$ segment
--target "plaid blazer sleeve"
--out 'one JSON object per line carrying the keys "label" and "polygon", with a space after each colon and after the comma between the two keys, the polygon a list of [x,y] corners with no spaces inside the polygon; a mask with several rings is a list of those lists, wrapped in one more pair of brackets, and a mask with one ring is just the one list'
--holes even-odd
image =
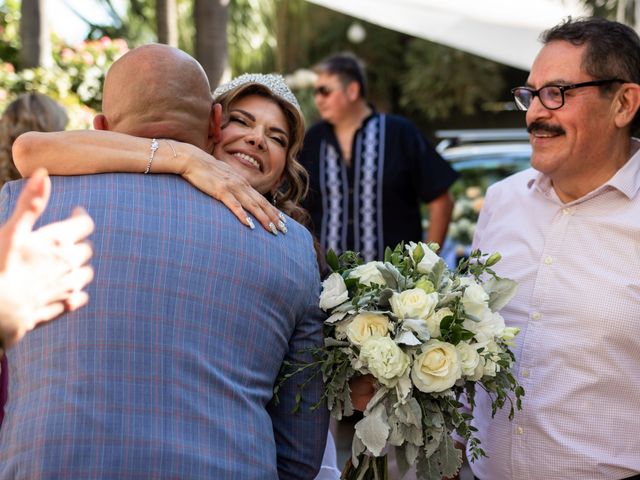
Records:
{"label": "plaid blazer sleeve", "polygon": [[[323,403],[313,410],[310,408],[320,401],[323,389],[322,375],[318,373],[301,391],[300,385],[307,377],[303,375],[295,376],[284,383],[278,393],[279,401],[277,405],[272,401],[268,408],[272,419],[277,451],[278,472],[280,480],[289,479],[314,479],[320,467],[327,438],[329,414],[326,407]],[[315,274],[316,278],[310,278],[306,291],[308,295],[304,301],[306,306],[300,314],[295,331],[289,342],[289,349],[284,360],[296,363],[308,362],[312,360],[311,354],[302,350],[321,346],[323,341],[322,326],[326,317],[318,305],[320,286],[319,275]],[[301,406],[297,412],[292,413],[297,394],[301,394]],[[316,261],[312,259],[313,267],[310,271],[317,272]]]}

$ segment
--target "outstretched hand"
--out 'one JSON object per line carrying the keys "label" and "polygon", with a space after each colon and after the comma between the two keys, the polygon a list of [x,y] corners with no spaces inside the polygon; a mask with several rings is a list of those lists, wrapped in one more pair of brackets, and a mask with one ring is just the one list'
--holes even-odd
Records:
{"label": "outstretched hand", "polygon": [[253,223],[247,212],[254,216],[266,230],[274,234],[275,227],[286,233],[282,218],[282,213],[267,201],[265,197],[251,186],[247,180],[226,163],[201,152],[187,164],[186,169],[181,175],[191,184],[208,195],[220,201],[245,225],[254,228]]}
{"label": "outstretched hand", "polygon": [[45,171],[41,169],[35,172],[26,184],[20,196],[15,210],[8,222],[0,228],[0,339],[5,348],[14,344],[39,323],[50,320],[67,310],[74,310],[86,304],[88,297],[82,290],[93,279],[93,270],[87,263],[92,255],[92,246],[85,241],[95,227],[93,221],[83,209],[77,207],[68,219],[47,225],[34,231],[33,226],[45,209],[49,199],[51,186],[50,181]]}

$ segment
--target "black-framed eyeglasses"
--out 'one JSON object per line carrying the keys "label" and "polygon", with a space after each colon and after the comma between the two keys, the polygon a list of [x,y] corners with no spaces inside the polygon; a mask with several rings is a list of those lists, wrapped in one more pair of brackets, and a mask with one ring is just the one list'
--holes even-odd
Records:
{"label": "black-framed eyeglasses", "polygon": [[314,96],[321,95],[322,97],[326,97],[330,95],[333,91],[333,89],[329,87],[323,85],[315,88],[314,89],[313,94],[314,92]]}
{"label": "black-framed eyeglasses", "polygon": [[561,108],[565,102],[565,92],[573,89],[592,86],[602,86],[608,84],[617,82],[622,83],[629,83],[625,80],[614,78],[615,79],[597,80],[566,85],[547,85],[537,90],[527,87],[516,87],[511,90],[515,100],[516,106],[523,111],[527,111],[536,95],[544,107],[550,110],[555,110]]}

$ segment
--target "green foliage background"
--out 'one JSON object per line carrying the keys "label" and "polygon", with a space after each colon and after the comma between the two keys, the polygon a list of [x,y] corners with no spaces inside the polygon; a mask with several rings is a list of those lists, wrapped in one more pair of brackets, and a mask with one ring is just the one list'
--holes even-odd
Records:
{"label": "green foliage background", "polygon": [[[526,73],[482,58],[366,23],[301,0],[229,0],[228,42],[230,75],[246,72],[278,72],[286,75],[313,65],[329,54],[341,51],[352,51],[363,59],[367,66],[371,100],[380,110],[407,115],[425,130],[445,122],[455,123],[479,114],[487,118],[511,100],[508,87],[526,80]],[[120,52],[108,51],[104,60],[91,44],[69,46],[57,38],[53,39],[56,68],[48,72],[36,70],[29,72],[19,71],[19,0],[0,0],[0,58],[4,64],[0,78],[0,109],[6,104],[6,100],[23,89],[43,91],[67,104],[99,109],[101,84],[105,70]],[[125,39],[130,48],[156,40],[155,0],[129,0],[125,14],[121,15],[114,9],[111,0],[96,0],[112,19],[104,26],[86,21],[89,27],[88,40],[98,40],[104,37]],[[193,0],[177,0],[179,47],[190,53],[194,50]],[[583,0],[598,16],[616,16],[617,0]],[[308,121],[317,119],[310,86],[296,88]],[[362,24],[366,32],[366,39],[358,44],[347,41],[347,30],[356,20]],[[75,51],[77,60],[69,64],[61,60],[64,49]],[[632,1],[627,4],[628,20],[633,20]],[[5,72],[9,63],[17,73]]]}

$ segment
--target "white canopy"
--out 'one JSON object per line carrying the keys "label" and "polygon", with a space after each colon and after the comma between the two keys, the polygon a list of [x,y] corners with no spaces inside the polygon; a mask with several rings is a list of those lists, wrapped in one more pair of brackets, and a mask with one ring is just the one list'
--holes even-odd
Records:
{"label": "white canopy", "polygon": [[528,71],[540,47],[538,40],[539,34],[544,30],[551,27],[570,15],[574,17],[589,15],[578,0],[361,0],[308,0],[314,3],[387,28],[475,54],[492,60]]}

